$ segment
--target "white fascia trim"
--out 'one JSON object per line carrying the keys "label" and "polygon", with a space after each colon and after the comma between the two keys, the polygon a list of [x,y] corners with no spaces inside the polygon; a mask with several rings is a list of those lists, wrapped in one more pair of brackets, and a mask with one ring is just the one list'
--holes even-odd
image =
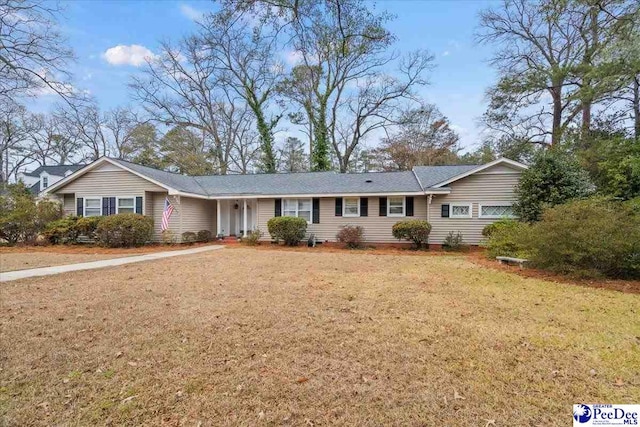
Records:
{"label": "white fascia trim", "polygon": [[519,169],[524,170],[528,169],[528,166],[518,162],[505,158],[498,158],[498,159],[480,166],[476,168],[435,185],[432,187],[438,188],[476,173],[494,166],[504,163]]}
{"label": "white fascia trim", "polygon": [[152,183],[168,190],[172,195],[171,191],[176,192],[176,190],[148,177],[122,165],[108,158],[103,156],[91,163],[71,174],[47,188],[44,192],[46,194],[50,193],[84,175],[94,169],[98,166],[106,162],[131,173]]}
{"label": "white fascia trim", "polygon": [[207,196],[195,196],[188,193],[177,193],[187,197],[198,197],[212,199],[228,200],[229,199],[254,199],[277,198],[287,198],[291,199],[296,198],[317,198],[340,197],[378,197],[401,196],[425,196],[424,192],[403,192],[399,193],[342,193],[320,194],[311,194],[307,193],[297,194],[273,194],[267,195],[263,194],[249,195],[232,195],[218,196],[214,195],[206,197]]}

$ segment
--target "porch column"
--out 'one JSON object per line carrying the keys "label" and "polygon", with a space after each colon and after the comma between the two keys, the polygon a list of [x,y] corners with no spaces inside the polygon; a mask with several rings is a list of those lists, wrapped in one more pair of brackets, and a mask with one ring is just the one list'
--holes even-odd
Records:
{"label": "porch column", "polygon": [[243,199],[243,237],[246,237],[247,235],[247,199]]}
{"label": "porch column", "polygon": [[427,222],[430,222],[430,216],[431,206],[433,195],[431,194],[430,193],[427,197]]}
{"label": "porch column", "polygon": [[216,211],[217,228],[216,237],[220,235],[222,233],[221,228],[221,203],[219,199],[217,201],[217,213]]}

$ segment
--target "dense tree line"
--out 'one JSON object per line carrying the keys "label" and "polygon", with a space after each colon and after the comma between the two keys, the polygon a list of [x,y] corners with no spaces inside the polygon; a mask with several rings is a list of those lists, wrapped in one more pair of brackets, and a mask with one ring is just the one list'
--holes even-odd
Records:
{"label": "dense tree line", "polygon": [[[509,0],[483,11],[479,17],[477,39],[493,48],[492,64],[498,72],[498,81],[487,90],[488,108],[482,119],[485,129],[483,143],[473,151],[461,153],[459,138],[446,117],[421,97],[435,59],[427,50],[399,53],[388,23],[394,18],[361,0],[232,0],[222,1],[218,12],[204,16],[195,32],[174,43],[162,43],[158,54],[148,59],[143,71],[130,78],[131,104],[105,111],[73,85],[68,69],[73,56],[56,29],[57,8],[46,3],[11,0],[0,0],[0,146],[1,180],[7,181],[32,164],[53,164],[88,161],[107,155],[175,172],[189,174],[319,171],[407,170],[416,165],[483,163],[502,156],[530,163],[543,150],[556,150],[568,156],[587,172],[591,183],[601,192],[623,198],[637,197],[640,185],[640,6],[634,0]],[[62,102],[47,114],[32,114],[19,103],[44,92],[58,93]]]}

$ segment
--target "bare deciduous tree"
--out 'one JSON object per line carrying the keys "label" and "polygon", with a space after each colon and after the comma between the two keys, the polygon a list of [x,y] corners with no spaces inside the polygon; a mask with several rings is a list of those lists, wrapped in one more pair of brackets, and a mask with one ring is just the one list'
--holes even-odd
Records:
{"label": "bare deciduous tree", "polygon": [[253,29],[245,17],[224,10],[216,14],[210,16],[202,27],[200,38],[202,42],[202,53],[217,65],[216,76],[218,84],[227,86],[228,90],[244,101],[254,116],[254,123],[260,140],[261,160],[261,171],[272,173],[276,171],[276,163],[274,141],[274,130],[283,114],[269,114],[269,107],[273,105],[277,86],[282,78],[283,68],[277,59],[276,38],[262,33],[259,27]]}
{"label": "bare deciduous tree", "polygon": [[30,155],[28,140],[29,135],[36,129],[34,122],[24,107],[13,102],[5,102],[0,98],[0,183],[9,181],[16,178],[16,175],[21,168],[28,165],[33,162]]}
{"label": "bare deciduous tree", "polygon": [[71,86],[68,65],[73,59],[73,53],[65,46],[65,41],[57,29],[56,20],[59,10],[55,3],[26,0],[0,0],[0,98],[5,102],[14,100],[22,96],[31,96],[46,93],[56,93],[68,99],[78,95]]}
{"label": "bare deciduous tree", "polygon": [[440,113],[435,106],[427,104],[418,109],[413,109],[405,112],[403,119],[404,124],[400,126],[397,132],[382,140],[381,144],[374,152],[376,163],[382,170],[411,170],[414,166],[423,165],[438,165],[455,163],[457,159],[459,136],[450,126],[448,119]]}
{"label": "bare deciduous tree", "polygon": [[219,83],[216,73],[217,67],[216,61],[208,55],[203,54],[201,42],[195,37],[189,37],[175,47],[167,43],[162,43],[162,51],[159,57],[148,60],[144,75],[134,77],[131,84],[136,99],[140,101],[152,120],[168,126],[178,126],[206,133],[206,139],[212,143],[218,173],[227,174],[230,162],[229,156],[233,148],[223,137],[219,125],[220,113],[230,99],[229,95]]}

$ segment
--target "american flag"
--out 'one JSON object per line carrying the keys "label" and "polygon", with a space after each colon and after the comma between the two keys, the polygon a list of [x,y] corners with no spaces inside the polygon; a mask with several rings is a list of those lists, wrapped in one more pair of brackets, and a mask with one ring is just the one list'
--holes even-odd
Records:
{"label": "american flag", "polygon": [[169,201],[168,197],[166,198],[165,199],[164,208],[162,218],[161,230],[164,231],[168,229],[169,227],[169,220],[174,209],[174,207]]}

